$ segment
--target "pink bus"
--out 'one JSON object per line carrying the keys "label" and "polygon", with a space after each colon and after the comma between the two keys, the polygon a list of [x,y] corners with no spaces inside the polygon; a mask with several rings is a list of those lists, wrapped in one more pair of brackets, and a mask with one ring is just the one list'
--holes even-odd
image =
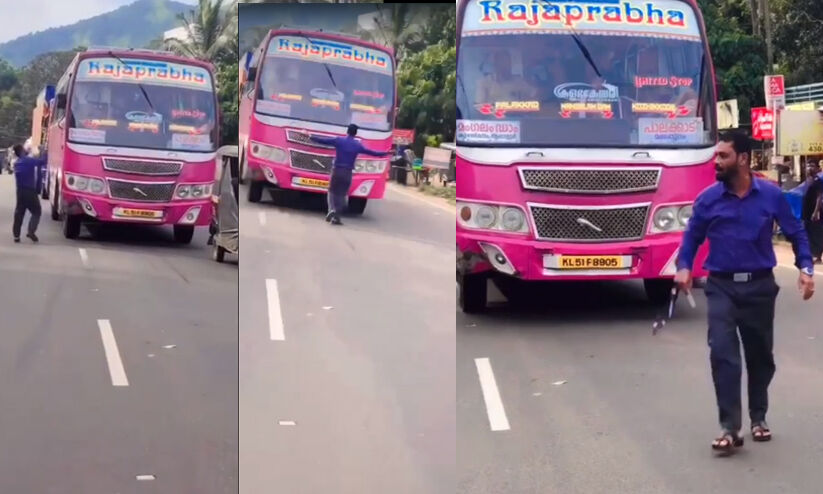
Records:
{"label": "pink bus", "polygon": [[[523,0],[465,0],[458,5],[457,125],[457,273],[463,312],[480,312],[486,307],[488,278],[505,288],[507,278],[534,281],[643,279],[648,297],[656,304],[666,300],[671,290],[679,244],[698,192],[713,183],[716,134],[716,102],[714,73],[701,15],[695,0],[592,0],[530,2]],[[705,247],[697,256],[694,276],[704,277]]]}
{"label": "pink bus", "polygon": [[[396,103],[394,61],[391,49],[343,35],[290,29],[271,30],[250,58],[240,104],[241,178],[250,180],[248,198],[250,202],[260,202],[264,189],[291,189],[312,193],[326,193],[334,158],[334,148],[310,141],[309,135],[328,136],[344,136],[351,122],[359,126],[357,137],[370,149],[382,152],[391,148]],[[364,158],[356,161],[354,177],[349,194],[348,209],[355,214],[362,214],[369,199],[380,199],[384,195],[389,158]]]}
{"label": "pink bus", "polygon": [[61,220],[65,238],[77,238],[84,222],[97,221],[173,225],[175,242],[190,243],[196,227],[208,227],[212,215],[210,201],[215,176],[218,133],[217,99],[212,66],[208,63],[176,56],[168,52],[132,49],[91,48],[76,56],[58,82],[48,130],[48,173],[45,194],[50,199],[52,219]]}

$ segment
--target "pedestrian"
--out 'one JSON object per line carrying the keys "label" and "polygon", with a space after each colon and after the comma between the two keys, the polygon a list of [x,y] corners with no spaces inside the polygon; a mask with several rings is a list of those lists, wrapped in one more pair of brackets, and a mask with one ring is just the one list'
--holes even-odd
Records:
{"label": "pedestrian", "polygon": [[708,341],[711,367],[722,433],[712,444],[713,450],[727,455],[742,444],[741,376],[742,368],[738,332],[744,348],[748,380],[749,412],[753,439],[758,442],[771,440],[771,432],[766,422],[768,403],[767,390],[775,371],[773,355],[773,327],[776,298],[780,289],[773,274],[776,261],[772,240],[773,224],[775,220],[793,244],[797,266],[800,270],[798,286],[804,300],[810,299],[814,291],[813,264],[806,233],[801,223],[793,215],[789,204],[778,187],[768,181],[753,176],[750,169],[751,143],[746,135],[735,132],[722,135],[719,140],[715,162],[717,183],[704,190],[697,199],[683,239],[677,262],[678,271],[674,280],[682,290],[689,292],[692,286],[692,268],[697,249],[707,237],[710,243],[705,267],[710,272],[705,288],[708,305]]}
{"label": "pedestrian", "polygon": [[23,219],[27,210],[30,214],[27,237],[34,242],[39,242],[36,231],[41,215],[41,208],[39,194],[43,182],[46,160],[30,157],[22,145],[17,144],[12,148],[17,159],[14,165],[14,172],[16,184],[16,206],[14,214],[13,227],[14,242],[19,242]]}
{"label": "pedestrian", "polygon": [[381,157],[390,155],[392,151],[374,151],[367,148],[355,138],[359,127],[354,124],[350,124],[347,129],[347,137],[324,137],[312,135],[310,139],[317,143],[334,146],[336,151],[328,192],[328,213],[325,220],[335,225],[343,225],[340,216],[351,186],[355,162],[358,154],[364,154]]}
{"label": "pedestrian", "polygon": [[806,187],[803,198],[801,217],[808,235],[812,256],[816,264],[821,262],[821,255],[823,255],[823,225],[821,221],[821,205],[823,205],[823,181],[820,177],[820,167],[818,161],[809,161],[807,165]]}

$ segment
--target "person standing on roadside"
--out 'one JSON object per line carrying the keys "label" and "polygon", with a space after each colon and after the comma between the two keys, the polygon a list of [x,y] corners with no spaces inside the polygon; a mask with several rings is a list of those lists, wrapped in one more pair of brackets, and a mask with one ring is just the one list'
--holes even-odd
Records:
{"label": "person standing on roadside", "polygon": [[806,186],[803,198],[801,217],[808,235],[810,244],[811,252],[815,263],[820,263],[823,252],[823,223],[821,223],[821,210],[823,210],[823,181],[820,177],[820,167],[818,161],[810,161],[807,166]]}
{"label": "person standing on roadside", "polygon": [[342,225],[340,214],[344,208],[347,195],[351,186],[356,157],[360,154],[365,154],[380,157],[391,155],[393,151],[374,151],[367,148],[355,138],[359,127],[354,124],[350,124],[347,129],[347,137],[325,137],[310,135],[312,141],[322,144],[334,146],[336,151],[328,192],[328,213],[325,220],[335,225]]}
{"label": "person standing on roadside", "polygon": [[728,455],[743,444],[742,429],[740,338],[744,348],[748,379],[749,412],[753,439],[758,442],[771,440],[771,432],[765,420],[768,406],[768,388],[775,371],[773,355],[773,327],[776,299],[780,289],[773,274],[776,258],[772,242],[773,222],[777,221],[782,230],[793,245],[799,274],[798,287],[804,300],[810,299],[814,293],[813,262],[806,233],[802,225],[794,216],[779,187],[767,181],[753,176],[750,169],[751,143],[746,135],[737,132],[720,135],[715,162],[717,183],[704,190],[697,199],[678,256],[675,283],[687,293],[692,287],[692,267],[698,247],[708,238],[710,242],[710,251],[704,267],[710,272],[705,289],[708,306],[708,339],[711,366],[722,432],[711,444],[714,451]]}
{"label": "person standing on roadside", "polygon": [[17,159],[14,165],[14,172],[16,184],[16,206],[14,214],[13,229],[14,242],[19,242],[22,225],[26,210],[31,214],[29,219],[27,237],[34,242],[39,242],[36,232],[41,214],[41,208],[39,194],[43,181],[46,163],[45,159],[30,157],[22,145],[18,144],[12,148]]}

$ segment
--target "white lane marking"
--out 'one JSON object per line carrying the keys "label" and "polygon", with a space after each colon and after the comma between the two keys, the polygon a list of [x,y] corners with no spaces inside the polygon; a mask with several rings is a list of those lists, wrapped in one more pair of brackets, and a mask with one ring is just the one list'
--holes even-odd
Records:
{"label": "white lane marking", "polygon": [[[786,269],[797,270],[797,267],[793,265],[789,265],[781,263],[778,263],[778,267],[780,267]],[[823,276],[823,271],[816,269],[815,270],[815,274],[821,276]]]}
{"label": "white lane marking", "polygon": [[485,403],[490,426],[492,431],[504,431],[510,429],[509,423],[505,411],[499,392],[491,365],[488,358],[476,358],[475,362]]}
{"label": "white lane marking", "polygon": [[276,279],[266,279],[268,306],[268,311],[270,331],[270,339],[276,341],[284,341],[285,339],[279,296],[278,285]]}
{"label": "white lane marking", "polygon": [[258,211],[259,222],[261,226],[266,226],[267,220],[267,218],[265,212],[261,211],[259,213]]}
{"label": "white lane marking", "polygon": [[153,475],[137,475],[136,478],[136,480],[141,481],[149,481],[154,480],[157,478]]}
{"label": "white lane marking", "polygon": [[90,268],[88,254],[85,248],[79,248],[79,253],[82,263],[85,268]]}
{"label": "white lane marking", "polygon": [[296,426],[296,422],[292,421],[279,421],[279,425],[282,426]]}
{"label": "white lane marking", "polygon": [[113,331],[109,320],[98,320],[98,324],[100,331],[106,357],[113,386],[128,386],[128,382]]}
{"label": "white lane marking", "polygon": [[456,215],[456,205],[442,204],[432,201],[430,201],[425,198],[420,196],[419,193],[404,191],[402,186],[390,184],[388,189],[401,195],[411,198],[429,205],[430,206],[444,210]]}

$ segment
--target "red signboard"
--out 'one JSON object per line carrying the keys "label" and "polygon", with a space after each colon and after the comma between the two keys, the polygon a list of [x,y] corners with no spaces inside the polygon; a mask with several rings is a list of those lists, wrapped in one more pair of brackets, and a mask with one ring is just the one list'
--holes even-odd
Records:
{"label": "red signboard", "polygon": [[394,129],[393,134],[393,143],[396,145],[411,145],[414,141],[415,129]]}
{"label": "red signboard", "polygon": [[781,110],[785,108],[786,102],[784,75],[771,75],[764,77],[764,89],[767,108],[773,110]]}
{"label": "red signboard", "polygon": [[774,112],[765,107],[751,108],[751,119],[754,139],[759,140],[774,140]]}

